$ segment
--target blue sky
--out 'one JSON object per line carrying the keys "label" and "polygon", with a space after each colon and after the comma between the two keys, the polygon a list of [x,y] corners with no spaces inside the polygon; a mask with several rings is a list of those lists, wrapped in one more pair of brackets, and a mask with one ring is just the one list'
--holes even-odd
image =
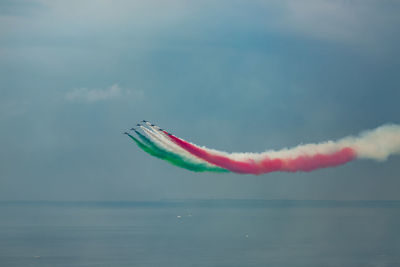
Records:
{"label": "blue sky", "polygon": [[149,120],[188,140],[226,151],[261,151],[338,138],[387,123],[400,123],[400,95],[399,54],[400,3],[396,1],[172,1],[17,1],[0,1],[0,144],[0,200],[152,200],[172,198],[357,199],[398,199],[400,157],[393,157],[383,163],[363,160],[337,168],[297,174],[275,173],[256,177],[236,175],[197,174],[176,168],[142,153],[121,133],[143,119]]}

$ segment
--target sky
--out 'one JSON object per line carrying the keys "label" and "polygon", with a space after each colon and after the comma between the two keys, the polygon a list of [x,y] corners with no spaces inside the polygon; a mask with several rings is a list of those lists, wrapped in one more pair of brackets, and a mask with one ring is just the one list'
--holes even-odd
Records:
{"label": "sky", "polygon": [[400,157],[393,156],[384,162],[359,160],[340,167],[305,173],[273,173],[257,176],[230,174],[191,173],[151,157],[139,150],[129,138],[121,134],[141,120],[146,119],[187,140],[216,149],[233,152],[259,152],[307,143],[334,140],[388,123],[400,123],[400,52],[400,1],[361,1],[296,0],[268,1],[185,1],[181,0],[161,1],[108,1],[0,0],[0,200],[100,201],[141,201],[167,199],[218,199],[222,198],[370,200],[398,200]]}

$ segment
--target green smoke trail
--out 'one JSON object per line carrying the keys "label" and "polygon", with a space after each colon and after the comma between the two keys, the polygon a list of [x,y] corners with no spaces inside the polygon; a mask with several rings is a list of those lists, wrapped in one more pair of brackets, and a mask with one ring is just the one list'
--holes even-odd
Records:
{"label": "green smoke trail", "polygon": [[165,160],[174,165],[191,171],[198,172],[204,172],[206,171],[223,173],[224,172],[229,172],[231,171],[218,167],[211,167],[201,163],[196,163],[190,162],[180,156],[165,150],[161,149],[157,146],[149,139],[143,135],[139,132],[135,130],[142,142],[133,136],[128,133],[127,135],[137,144],[139,148],[140,148],[147,153],[155,157]]}
{"label": "green smoke trail", "polygon": [[155,157],[163,159],[163,158],[160,154],[156,152],[152,149],[146,145],[144,144],[136,138],[128,133],[127,134],[137,145],[140,148],[147,153]]}
{"label": "green smoke trail", "polygon": [[148,138],[135,129],[134,128],[130,129],[133,130],[139,137],[145,144],[146,142],[146,145],[151,146],[149,147],[155,148],[159,150],[157,146],[153,144],[153,142]]}

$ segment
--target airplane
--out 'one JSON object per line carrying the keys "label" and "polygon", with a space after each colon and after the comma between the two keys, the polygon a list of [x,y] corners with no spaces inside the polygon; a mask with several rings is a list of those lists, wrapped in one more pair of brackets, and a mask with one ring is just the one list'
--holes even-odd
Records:
{"label": "airplane", "polygon": [[161,129],[159,130],[166,134],[170,136],[172,135],[172,134],[163,129]]}

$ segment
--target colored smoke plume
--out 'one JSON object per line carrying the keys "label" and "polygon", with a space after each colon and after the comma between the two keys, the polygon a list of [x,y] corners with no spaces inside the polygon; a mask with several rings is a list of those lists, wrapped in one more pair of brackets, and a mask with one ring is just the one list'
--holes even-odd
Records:
{"label": "colored smoke plume", "polygon": [[287,148],[276,151],[272,149],[262,153],[229,153],[203,147],[193,144],[173,135],[146,121],[144,121],[147,127],[139,125],[147,137],[135,130],[141,141],[128,134],[136,143],[136,144],[146,152],[152,155],[165,160],[177,166],[194,171],[231,172],[243,174],[262,174],[277,171],[293,172],[302,171],[311,171],[317,169],[338,166],[359,158],[371,159],[381,161],[385,160],[389,155],[400,154],[400,126],[392,124],[390,125],[384,125],[373,130],[363,132],[358,136],[349,136],[336,141],[328,141],[323,143],[302,145],[292,148]]}

